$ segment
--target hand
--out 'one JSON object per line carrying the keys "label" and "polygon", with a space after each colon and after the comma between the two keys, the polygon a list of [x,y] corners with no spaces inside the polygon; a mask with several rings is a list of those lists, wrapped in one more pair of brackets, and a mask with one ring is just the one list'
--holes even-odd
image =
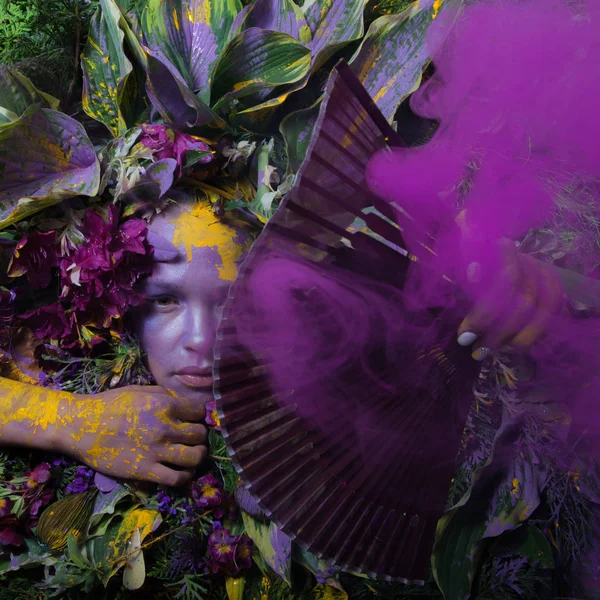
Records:
{"label": "hand", "polygon": [[205,411],[203,404],[176,397],[165,389],[157,386],[130,386],[90,396],[78,395],[67,403],[60,421],[65,425],[57,430],[60,439],[57,445],[62,453],[70,455],[101,473],[118,478],[145,480],[171,486],[181,486],[191,479],[194,470],[207,456],[207,429],[199,422],[204,419]]}
{"label": "hand", "polygon": [[562,309],[564,295],[558,274],[554,268],[531,257],[520,253],[510,241],[505,240],[501,244],[502,268],[494,275],[486,289],[478,289],[478,284],[473,282],[473,287],[477,292],[477,299],[472,310],[458,328],[458,344],[465,346],[475,343],[472,355],[475,360],[483,360],[495,350],[520,350],[528,348],[544,334],[552,318]]}

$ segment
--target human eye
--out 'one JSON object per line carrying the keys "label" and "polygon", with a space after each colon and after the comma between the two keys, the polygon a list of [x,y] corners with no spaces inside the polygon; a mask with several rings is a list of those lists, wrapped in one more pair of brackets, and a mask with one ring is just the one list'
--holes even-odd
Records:
{"label": "human eye", "polygon": [[158,296],[152,296],[147,298],[147,303],[157,310],[169,310],[176,307],[180,304],[179,300],[172,296],[166,295],[160,295]]}

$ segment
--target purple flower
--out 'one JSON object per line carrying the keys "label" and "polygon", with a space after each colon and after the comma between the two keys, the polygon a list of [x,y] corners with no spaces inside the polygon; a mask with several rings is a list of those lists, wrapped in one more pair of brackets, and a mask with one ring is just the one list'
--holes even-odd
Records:
{"label": "purple flower", "polygon": [[[173,130],[168,128],[163,125],[142,125],[142,131],[144,135],[141,139],[141,143],[145,146],[153,150],[155,159],[160,160],[167,158],[175,158],[179,167],[179,176],[181,176],[186,152],[191,151],[211,152],[210,147],[203,141],[199,138],[182,132]],[[212,154],[208,154],[198,159],[198,163],[205,164],[212,161]]]}
{"label": "purple flower", "polygon": [[11,500],[7,498],[3,498],[1,499],[0,500],[0,518],[8,516],[11,512],[12,510],[13,504]]}
{"label": "purple flower", "polygon": [[177,512],[175,507],[171,505],[171,497],[163,490],[159,488],[157,495],[158,504],[158,508],[159,512],[173,515]]}
{"label": "purple flower", "polygon": [[36,487],[40,484],[45,484],[50,478],[50,467],[49,463],[45,462],[38,465],[31,471],[26,471],[23,475],[29,478],[25,484],[25,488],[32,488]]}
{"label": "purple flower", "polygon": [[77,467],[73,481],[67,485],[65,490],[67,494],[76,493],[82,493],[88,490],[91,484],[95,474],[93,470],[84,466]]}
{"label": "purple flower", "polygon": [[46,288],[50,284],[53,267],[57,266],[58,262],[56,248],[56,233],[52,231],[47,233],[32,232],[22,238],[15,247],[8,271],[9,277],[18,277],[27,274],[28,281],[33,289]]}
{"label": "purple flower", "polygon": [[232,576],[237,576],[242,569],[250,568],[252,563],[252,541],[245,535],[232,535],[230,531],[221,527],[220,524],[215,524],[215,528],[209,537],[207,550],[209,558],[207,564],[209,571],[215,574],[222,573]]}
{"label": "purple flower", "polygon": [[11,528],[0,528],[0,546],[18,546],[22,545],[23,541],[23,537],[18,532]]}
{"label": "purple flower", "polygon": [[223,503],[225,496],[222,484],[211,474],[207,474],[199,479],[191,485],[191,494],[194,505],[198,508],[209,508],[218,506]]}
{"label": "purple flower", "polygon": [[129,307],[139,304],[144,298],[133,289],[138,277],[151,273],[152,263],[152,249],[146,240],[146,223],[141,219],[131,219],[120,223],[118,207],[110,205],[107,220],[92,210],[87,210],[80,229],[87,240],[69,257],[63,257],[60,262],[62,293],[59,301],[30,311],[20,316],[38,339],[58,339],[63,348],[79,347],[87,348],[104,341],[102,329],[110,328],[114,319],[120,319]]}
{"label": "purple flower", "polygon": [[72,313],[66,313],[59,301],[52,304],[43,306],[20,315],[21,318],[28,328],[32,330],[37,339],[62,339],[69,338],[76,334],[76,325],[73,319]]}

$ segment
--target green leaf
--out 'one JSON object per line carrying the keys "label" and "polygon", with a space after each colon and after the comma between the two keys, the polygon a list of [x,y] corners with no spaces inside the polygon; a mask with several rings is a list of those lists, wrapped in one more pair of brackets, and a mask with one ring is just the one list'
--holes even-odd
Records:
{"label": "green leaf", "polygon": [[[530,516],[540,503],[540,496],[546,484],[547,472],[532,456],[518,454],[507,468],[497,469],[494,462],[478,471],[476,482],[462,501],[438,522],[436,541],[432,558],[432,566],[435,579],[446,600],[467,600],[470,596],[471,586],[481,558],[482,541],[516,528]],[[505,457],[508,451],[507,444],[513,444],[511,436],[503,436],[508,429],[499,432],[495,452]]]}
{"label": "green leaf", "polygon": [[263,90],[297,82],[307,74],[310,67],[310,50],[291,36],[281,33],[252,28],[236,36],[229,44],[220,58],[215,69],[212,97],[216,102],[214,109],[216,110],[234,98],[238,99]]}
{"label": "green leaf", "polygon": [[[392,119],[398,105],[419,86],[423,70],[430,60],[431,47],[425,43],[427,32],[437,12],[430,1],[413,4],[401,14],[384,16],[374,21],[350,63],[353,70],[387,119]],[[457,16],[463,0],[446,0],[442,6],[446,16]]]}
{"label": "green leaf", "polygon": [[258,521],[246,513],[241,511],[247,535],[252,539],[261,556],[268,565],[287,583],[291,586],[291,541],[274,523],[266,524]]}
{"label": "green leaf", "polygon": [[317,70],[339,50],[349,43],[362,37],[364,32],[363,14],[366,0],[306,0],[302,8],[308,25],[312,33],[312,40],[309,45],[312,51],[313,57],[312,71]]}
{"label": "green leaf", "polygon": [[91,21],[87,44],[81,57],[83,73],[83,108],[89,116],[105,124],[115,138],[127,132],[127,124],[122,112],[123,96],[128,77],[132,71],[132,66],[125,54],[123,45],[124,33],[119,27],[121,12],[113,0],[100,0],[101,4]]}
{"label": "green leaf", "polygon": [[33,107],[19,120],[0,127],[0,230],[64,199],[79,195],[94,196],[98,188],[100,176],[100,167],[93,147],[82,125],[65,114],[50,110]]}
{"label": "green leaf", "polygon": [[294,112],[286,116],[282,121],[280,125],[280,132],[284,139],[286,147],[286,153],[288,162],[287,166],[286,175],[297,173],[306,155],[310,141],[312,137],[312,132],[318,116],[320,107],[321,99],[310,107],[305,109]]}
{"label": "green leaf", "polygon": [[536,527],[532,525],[524,525],[514,530],[500,536],[496,542],[490,548],[489,553],[493,555],[504,555],[510,553],[527,558],[532,563],[543,569],[551,569],[555,567],[555,563],[552,549],[549,542],[541,531]]}
{"label": "green leaf", "polygon": [[67,551],[68,549],[67,557],[78,567],[82,569],[91,568],[92,566],[89,560],[84,556],[82,551],[74,535],[70,534],[67,540]]}
{"label": "green leaf", "polygon": [[59,104],[59,100],[50,95],[37,90],[29,79],[18,72],[10,69],[4,66],[0,66],[0,125],[18,120],[30,106],[38,104],[45,108],[58,109]]}
{"label": "green leaf", "polygon": [[230,28],[241,7],[240,0],[150,0],[142,15],[141,24],[150,51],[159,51],[174,67],[190,90],[197,94],[204,103],[208,103],[211,95],[210,86],[214,80],[213,73],[214,67],[228,39]]}

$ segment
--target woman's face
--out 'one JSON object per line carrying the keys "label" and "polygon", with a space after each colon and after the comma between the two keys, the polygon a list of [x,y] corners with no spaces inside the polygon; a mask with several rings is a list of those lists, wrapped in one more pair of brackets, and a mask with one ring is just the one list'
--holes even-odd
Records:
{"label": "woman's face", "polygon": [[239,227],[220,221],[213,213],[208,204],[200,203],[192,205],[174,205],[155,218],[149,226],[149,242],[155,246],[155,262],[152,275],[143,282],[142,291],[146,296],[146,301],[135,313],[134,318],[142,349],[146,353],[148,366],[157,383],[180,396],[205,402],[212,398],[212,384],[213,347],[222,304],[237,273],[237,267],[252,242],[248,233]]}

